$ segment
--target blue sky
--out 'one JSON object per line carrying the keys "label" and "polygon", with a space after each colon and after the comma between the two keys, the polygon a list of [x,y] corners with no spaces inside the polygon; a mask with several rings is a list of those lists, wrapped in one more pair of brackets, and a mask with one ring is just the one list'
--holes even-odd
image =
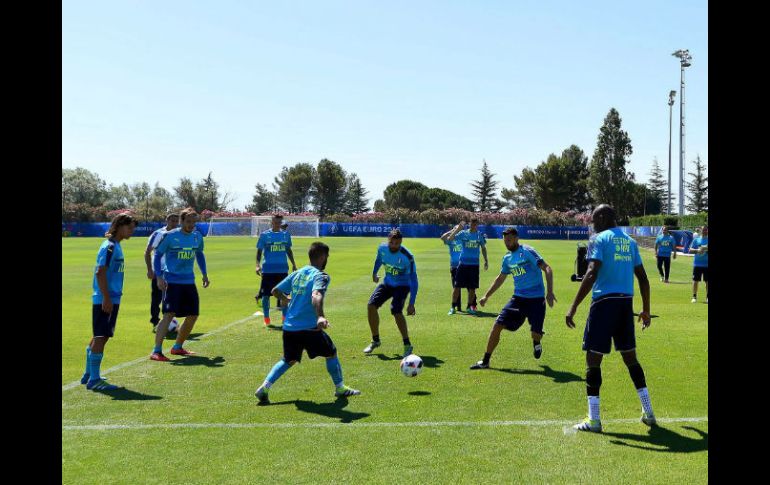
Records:
{"label": "blue sky", "polygon": [[[629,168],[645,182],[655,156],[666,170],[668,158],[668,91],[679,88],[679,62],[670,53],[688,47],[694,63],[686,72],[687,160],[699,156],[708,163],[708,83],[707,2],[525,1],[363,1],[269,2],[221,0],[216,2],[148,1],[114,2],[70,0],[62,3],[62,167],[94,170],[110,183],[158,182],[170,190],[183,175],[200,180],[211,170],[223,189],[235,195],[234,207],[242,208],[250,202],[256,182],[269,185],[283,166],[329,158],[360,176],[374,203],[388,184],[405,177],[468,196],[484,158],[504,187],[513,188],[513,175],[576,143],[591,157],[602,121],[611,107],[618,109],[634,148]],[[673,126],[672,171],[677,177],[679,96],[677,92]]]}

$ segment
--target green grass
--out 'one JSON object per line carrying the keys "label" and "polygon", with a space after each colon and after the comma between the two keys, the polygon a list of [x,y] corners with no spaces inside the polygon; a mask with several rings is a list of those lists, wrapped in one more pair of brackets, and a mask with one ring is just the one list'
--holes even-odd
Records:
{"label": "green grass", "polygon": [[[211,337],[187,343],[200,355],[164,363],[144,361],[110,373],[110,380],[128,389],[111,395],[88,392],[82,385],[62,392],[62,426],[212,423],[264,425],[246,428],[194,428],[62,429],[62,483],[346,483],[355,482],[392,483],[406,479],[423,482],[661,483],[707,483],[708,422],[670,422],[651,432],[642,424],[613,421],[639,417],[639,403],[627,371],[615,351],[603,363],[602,410],[605,434],[564,435],[561,424],[490,426],[488,421],[553,420],[579,421],[586,413],[582,335],[589,302],[585,301],[577,313],[578,329],[569,330],[563,319],[579,285],[570,281],[575,255],[575,241],[529,241],[554,268],[557,305],[547,311],[543,358],[535,361],[527,327],[515,333],[504,332],[491,364],[494,370],[469,372],[468,367],[482,356],[493,319],[512,293],[510,280],[488,301],[484,316],[446,315],[450,299],[448,253],[439,240],[405,239],[405,244],[415,255],[420,281],[416,316],[408,318],[411,341],[428,366],[418,378],[404,378],[399,371],[400,336],[386,306],[380,310],[382,346],[369,357],[361,352],[370,339],[365,305],[374,287],[370,275],[378,238],[324,238],[332,251],[327,270],[332,280],[325,307],[347,384],[362,390],[364,395],[337,402],[322,359],[307,359],[287,372],[269,393],[274,406],[257,406],[253,393],[281,354],[281,332],[262,329],[261,318],[235,325]],[[651,251],[642,250],[652,287],[652,327],[637,331],[638,354],[646,374],[655,411],[659,418],[705,417],[708,413],[707,304],[690,304],[691,258],[673,261],[670,285],[658,281]],[[207,257],[211,287],[201,288],[201,315],[193,334],[203,334],[254,314],[258,279],[254,273],[255,240],[248,238],[207,239]],[[90,287],[96,252],[101,239],[62,239],[62,385],[80,379],[91,325]],[[123,242],[127,262],[125,289],[115,336],[107,345],[103,369],[149,355],[154,340],[149,321],[149,287],[143,260],[144,237]],[[492,283],[505,250],[501,239],[489,241],[490,270],[481,274],[481,293]],[[462,426],[356,426],[364,423],[469,422]],[[297,264],[306,265],[309,239],[294,240]],[[352,423],[330,427],[270,427],[269,423],[294,424]]]}

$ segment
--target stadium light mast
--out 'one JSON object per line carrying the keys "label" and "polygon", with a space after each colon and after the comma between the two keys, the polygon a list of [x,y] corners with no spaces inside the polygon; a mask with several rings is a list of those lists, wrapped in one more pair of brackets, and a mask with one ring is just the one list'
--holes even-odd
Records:
{"label": "stadium light mast", "polygon": [[679,195],[679,215],[684,215],[684,169],[685,147],[685,98],[684,94],[685,84],[685,68],[691,66],[692,57],[689,53],[688,49],[680,49],[671,54],[680,59],[681,72],[680,81],[680,166]]}
{"label": "stadium light mast", "polygon": [[671,171],[672,165],[671,161],[672,135],[672,113],[674,101],[676,94],[676,90],[671,90],[669,94],[669,98],[668,103],[670,109],[669,126],[669,139],[668,162],[668,194],[666,206],[667,207],[666,211],[667,215],[671,215],[671,204],[672,200],[671,193]]}

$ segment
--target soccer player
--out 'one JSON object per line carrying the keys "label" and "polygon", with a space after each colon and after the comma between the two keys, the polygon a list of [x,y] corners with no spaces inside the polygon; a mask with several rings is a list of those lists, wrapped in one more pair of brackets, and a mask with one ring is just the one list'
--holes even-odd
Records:
{"label": "soccer player", "polygon": [[283,323],[283,357],[273,367],[255,393],[261,404],[269,404],[268,392],[272,385],[292,366],[301,361],[303,350],[307,351],[308,356],[311,360],[318,356],[326,358],[326,367],[335,387],[335,396],[344,397],[362,394],[359,390],[353,389],[344,384],[341,367],[335,346],[330,337],[324,330],[330,326],[324,312],[324,298],[330,282],[330,276],[324,272],[329,255],[329,246],[320,242],[313,242],[308,251],[311,264],[291,273],[272,290],[272,294],[285,302],[287,295],[291,294],[285,319]]}
{"label": "soccer player", "polygon": [[[452,315],[461,310],[461,290],[456,284],[456,272],[462,250],[462,243],[456,240],[449,241],[448,238],[452,231],[451,229],[440,236],[440,237],[445,245],[449,247],[450,263],[450,271],[453,289],[452,294],[452,305],[447,315]],[[461,229],[465,226],[462,220],[458,225]]]}
{"label": "soccer player", "polygon": [[468,305],[467,312],[474,315],[477,311],[476,290],[479,286],[479,249],[484,257],[484,270],[488,270],[488,261],[486,247],[486,239],[484,234],[478,232],[478,219],[474,218],[470,222],[470,228],[466,230],[462,230],[463,226],[459,225],[454,228],[447,239],[450,241],[456,240],[462,243],[462,250],[459,263],[456,274],[456,281],[459,288],[468,288]]}
{"label": "soccer player", "polygon": [[657,268],[659,272],[661,281],[668,283],[669,279],[671,259],[676,259],[676,253],[675,249],[676,243],[674,237],[669,234],[668,227],[664,226],[660,235],[656,238],[655,245],[655,249],[657,260]]}
{"label": "soccer player", "polygon": [[368,354],[381,345],[379,333],[379,317],[378,308],[392,297],[390,309],[403,340],[404,350],[404,357],[413,353],[413,347],[409,339],[407,323],[403,313],[403,308],[407,294],[411,295],[406,315],[415,315],[415,304],[418,288],[418,281],[414,257],[408,249],[402,246],[402,232],[398,229],[393,229],[389,234],[387,243],[383,243],[379,245],[372,275],[373,283],[379,283],[378,269],[383,265],[385,269],[385,275],[384,282],[378,285],[370,297],[367,308],[368,312],[368,320],[372,336],[372,342],[362,351]]}
{"label": "soccer player", "polygon": [[[553,290],[553,271],[535,249],[527,245],[520,245],[518,241],[518,231],[510,226],[503,231],[503,240],[508,252],[503,256],[501,272],[479,302],[483,308],[491,295],[504,283],[507,276],[512,274],[514,286],[514,293],[510,300],[500,312],[493,326],[488,339],[486,352],[482,360],[473,365],[471,369],[488,369],[491,356],[498,344],[502,330],[515,331],[523,325],[525,318],[529,322],[533,344],[533,353],[536,360],[542,356],[541,340],[544,334],[543,327],[546,310],[546,301],[552,309],[556,300]],[[543,284],[542,272],[546,274],[547,292]]]}
{"label": "soccer player", "polygon": [[[261,283],[259,291],[255,298],[259,302],[261,298],[265,328],[270,324],[270,296],[273,288],[288,275],[288,269],[287,256],[292,264],[292,271],[298,270],[293,257],[291,236],[288,232],[280,230],[283,216],[279,214],[274,214],[271,220],[272,228],[260,234],[257,244],[256,263],[256,274],[261,277]],[[285,318],[285,306],[280,305],[283,318]]]}
{"label": "soccer player", "polygon": [[566,325],[570,328],[576,328],[573,319],[578,307],[588,293],[592,291],[592,300],[584,333],[583,344],[587,364],[586,379],[588,403],[588,416],[583,422],[576,424],[573,428],[580,431],[602,432],[599,391],[602,381],[601,364],[603,356],[611,352],[611,341],[614,341],[615,349],[620,352],[635,387],[642,406],[641,422],[653,427],[656,423],[643,370],[636,357],[633,309],[634,274],[638,280],[644,309],[638,314],[644,330],[650,325],[650,285],[635,241],[616,226],[616,217],[614,209],[610,205],[602,204],[593,211],[592,218],[595,231],[589,242],[587,258],[589,265],[585,276],[566,317]]}
{"label": "soccer player", "polygon": [[[144,257],[147,270],[147,278],[151,280],[151,301],[150,310],[151,316],[150,321],[153,333],[156,332],[157,325],[160,320],[160,309],[163,293],[157,286],[157,279],[152,267],[152,254],[164,234],[176,228],[179,224],[179,213],[169,212],[166,217],[166,226],[158,229],[149,236],[147,245],[145,250]],[[163,266],[165,262],[162,260],[161,265]]]}
{"label": "soccer player", "polygon": [[[175,343],[170,351],[171,355],[191,355],[196,353],[183,348],[183,344],[191,332],[199,316],[199,296],[195,282],[194,261],[197,261],[202,277],[203,288],[208,288],[210,284],[207,274],[203,236],[196,228],[198,213],[192,208],[188,208],[180,212],[181,226],[163,235],[161,241],[155,249],[154,269],[158,279],[158,287],[164,292],[163,303],[163,319],[159,322],[155,336],[155,346],[150,358],[156,361],[170,361],[162,352],[162,344],[168,330],[169,324],[174,317],[186,317],[179,329]],[[160,264],[165,255],[165,270]]]}
{"label": "soccer player", "polygon": [[97,254],[93,280],[92,311],[92,328],[93,336],[86,349],[86,367],[80,383],[85,384],[87,389],[97,391],[116,390],[118,386],[107,383],[106,379],[100,376],[100,369],[106,343],[114,334],[122,294],[124,279],[124,257],[120,241],[129,239],[133,233],[138,221],[129,214],[124,213],[113,217],[109,231],[104,235],[107,239],[101,245]]}
{"label": "soccer player", "polygon": [[690,247],[691,250],[696,250],[694,258],[693,273],[693,296],[691,302],[696,304],[697,300],[698,284],[702,279],[705,282],[707,294],[705,303],[708,303],[708,225],[703,225],[700,237],[694,239]]}

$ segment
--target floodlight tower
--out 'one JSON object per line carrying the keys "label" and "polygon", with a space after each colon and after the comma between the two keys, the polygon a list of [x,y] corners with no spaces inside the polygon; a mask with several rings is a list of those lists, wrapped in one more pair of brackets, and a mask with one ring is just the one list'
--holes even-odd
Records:
{"label": "floodlight tower", "polygon": [[680,81],[680,170],[679,193],[679,214],[684,215],[684,169],[685,147],[685,98],[684,94],[685,86],[685,68],[691,66],[692,57],[687,49],[680,49],[671,54],[680,59],[681,72]]}
{"label": "floodlight tower", "polygon": [[669,216],[671,213],[671,204],[672,200],[671,193],[671,175],[672,161],[671,157],[672,139],[672,113],[674,101],[676,94],[676,90],[671,90],[669,94],[669,98],[668,103],[670,109],[669,126],[669,140],[668,163],[668,194],[666,206],[666,212]]}

